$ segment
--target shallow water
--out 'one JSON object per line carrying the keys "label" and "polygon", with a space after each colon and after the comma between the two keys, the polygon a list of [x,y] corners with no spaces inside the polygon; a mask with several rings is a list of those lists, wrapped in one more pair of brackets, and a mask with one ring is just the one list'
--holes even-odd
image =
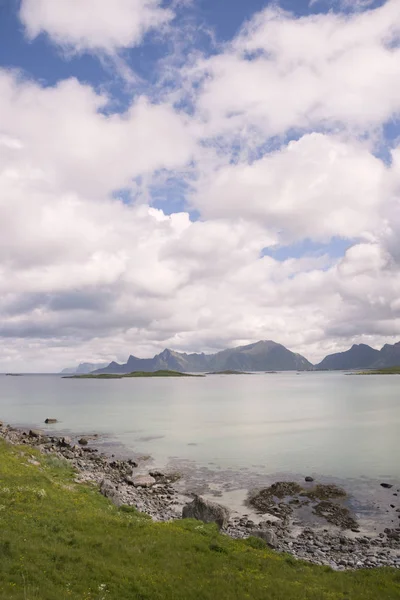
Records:
{"label": "shallow water", "polygon": [[399,443],[400,425],[400,376],[352,376],[341,373],[291,373],[214,376],[200,378],[171,378],[104,380],[64,379],[58,376],[29,375],[20,377],[0,376],[0,419],[13,424],[42,425],[45,417],[56,417],[59,421],[51,430],[84,433],[96,432],[104,435],[104,443],[122,445],[129,452],[151,455],[159,466],[171,460],[199,467],[252,474],[294,473],[339,478],[369,478],[400,479]]}

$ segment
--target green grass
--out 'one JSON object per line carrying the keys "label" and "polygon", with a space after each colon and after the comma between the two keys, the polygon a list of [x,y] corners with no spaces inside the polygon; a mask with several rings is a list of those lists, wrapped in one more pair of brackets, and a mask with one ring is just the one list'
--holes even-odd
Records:
{"label": "green grass", "polygon": [[222,370],[224,371],[220,371],[210,372],[206,374],[208,375],[234,375],[251,374],[246,372],[233,370]]}
{"label": "green grass", "polygon": [[145,372],[141,371],[133,372],[123,376],[126,377],[201,377],[204,375],[201,375],[186,373],[170,370],[158,370],[153,372]]}
{"label": "green grass", "polygon": [[113,379],[132,378],[141,377],[145,378],[152,377],[203,377],[203,375],[199,375],[179,372],[170,370],[158,370],[153,372],[137,371],[131,373],[125,374],[90,374],[67,376],[63,378],[76,379]]}
{"label": "green grass", "polygon": [[395,374],[400,375],[400,366],[395,366],[397,367],[390,367],[372,370],[371,370],[362,371],[355,374],[359,375],[381,375]]}
{"label": "green grass", "polygon": [[[261,540],[235,541],[218,533],[216,527],[189,520],[165,524],[155,524],[132,508],[118,509],[112,505],[93,488],[74,483],[72,472],[63,461],[48,460],[26,446],[10,447],[0,440],[0,599],[5,600],[131,600],[346,600],[400,599],[400,572],[386,569],[340,573],[294,560],[291,556],[277,554],[263,546]],[[29,464],[30,455],[41,462],[40,466]]]}

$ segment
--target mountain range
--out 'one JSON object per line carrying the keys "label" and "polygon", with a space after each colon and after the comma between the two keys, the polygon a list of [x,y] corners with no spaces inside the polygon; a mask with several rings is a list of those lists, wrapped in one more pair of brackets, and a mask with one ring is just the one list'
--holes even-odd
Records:
{"label": "mountain range", "polygon": [[303,356],[292,352],[280,344],[270,341],[260,341],[255,343],[230,349],[223,350],[214,354],[194,353],[190,354],[182,353],[167,349],[151,358],[143,359],[131,355],[126,363],[121,364],[116,362],[101,365],[92,363],[82,363],[75,369],[64,369],[63,373],[73,374],[85,374],[91,372],[96,374],[107,373],[129,373],[135,371],[145,371],[150,372],[165,369],[186,372],[214,372],[231,370],[240,371],[267,371],[344,370],[378,368],[400,366],[400,342],[393,345],[386,344],[380,351],[364,344],[355,344],[348,351],[328,355],[319,364],[314,365]]}
{"label": "mountain range", "polygon": [[167,349],[150,359],[141,359],[131,355],[126,364],[113,362],[105,368],[96,370],[95,374],[106,373],[127,373],[135,371],[155,371],[161,369],[177,370],[183,372],[199,372],[232,370],[241,371],[288,370],[308,370],[313,368],[312,364],[299,354],[293,353],[282,345],[271,341],[260,341],[252,344],[231,349],[227,349],[214,354],[186,354]]}
{"label": "mountain range", "polygon": [[398,366],[400,365],[400,342],[391,345],[389,344],[384,345],[381,350],[377,350],[365,344],[355,344],[348,350],[344,352],[329,355],[323,359],[320,363],[314,367],[318,370],[340,370],[363,369],[375,369]]}
{"label": "mountain range", "polygon": [[84,363],[80,363],[78,367],[71,367],[63,369],[61,373],[64,374],[88,374],[97,369],[108,367],[108,363],[90,363],[86,362]]}

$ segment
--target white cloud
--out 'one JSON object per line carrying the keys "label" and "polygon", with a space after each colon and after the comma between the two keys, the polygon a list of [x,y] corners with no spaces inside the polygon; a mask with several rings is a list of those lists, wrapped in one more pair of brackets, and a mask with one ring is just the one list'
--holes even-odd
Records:
{"label": "white cloud", "polygon": [[383,163],[359,144],[341,141],[331,136],[315,133],[306,135],[298,141],[290,142],[284,149],[268,154],[251,164],[243,162],[218,168],[200,179],[193,202],[205,217],[240,217],[264,223],[267,228],[280,233],[281,241],[289,242],[305,238],[326,241],[335,236],[351,238],[368,235],[375,229],[377,216],[386,191],[386,169]]}
{"label": "white cloud", "polygon": [[[4,160],[15,159],[15,151],[19,152],[19,165],[30,172],[30,178],[43,179],[49,189],[68,190],[96,198],[104,197],[117,188],[131,187],[133,178],[163,168],[175,168],[185,164],[191,157],[195,142],[188,129],[187,119],[177,113],[169,106],[152,104],[144,97],[139,98],[122,114],[105,114],[101,111],[107,107],[108,97],[98,94],[89,86],[80,84],[76,79],[65,80],[54,87],[42,87],[36,83],[19,81],[10,73],[0,71],[0,130],[4,139],[18,145],[18,149],[10,149]],[[3,143],[0,148],[7,149],[7,143]]]}
{"label": "white cloud", "polygon": [[[260,12],[220,54],[200,61],[180,74],[185,85],[201,80],[200,87],[191,89],[195,112],[187,116],[166,101],[155,105],[145,96],[135,99],[123,114],[111,112],[110,98],[71,78],[50,88],[22,79],[12,72],[0,72],[0,370],[54,370],[81,360],[124,360],[129,353],[147,356],[167,346],[183,350],[210,350],[260,339],[274,339],[314,360],[357,341],[378,345],[400,335],[400,149],[393,149],[390,167],[372,154],[372,141],[360,141],[360,132],[374,134],[400,108],[399,48],[393,43],[399,34],[398,3],[391,0],[379,10],[349,16],[329,14],[299,19],[277,9]],[[145,31],[171,19],[158,3],[134,2],[96,3],[99,13],[81,22],[78,11],[61,12],[72,3],[23,0],[21,14],[31,38],[45,30],[56,42],[79,50],[113,51],[139,42]],[[186,211],[167,215],[143,202],[129,205],[114,197],[120,188],[149,191],[160,170],[191,185],[190,200],[201,216],[193,223]],[[263,248],[309,239],[327,242],[336,236],[357,240],[342,259],[318,254],[278,261],[263,255]],[[292,129],[304,129],[291,143]]]}
{"label": "white cloud", "polygon": [[389,0],[381,8],[351,15],[328,13],[297,18],[277,8],[268,8],[254,16],[233,41],[222,53],[203,59],[188,71],[188,77],[203,85],[197,100],[198,112],[203,116],[209,135],[241,135],[244,141],[253,127],[265,136],[281,135],[293,128],[308,129],[315,128],[342,129],[359,132],[370,131],[400,112],[400,20],[398,10],[398,0]]}
{"label": "white cloud", "polygon": [[22,0],[20,10],[20,18],[26,29],[27,35],[32,39],[43,33],[47,33],[54,42],[62,46],[81,52],[86,50],[113,53],[118,49],[136,46],[141,42],[145,33],[152,29],[158,28],[170,21],[174,16],[172,11],[161,7],[161,0]]}

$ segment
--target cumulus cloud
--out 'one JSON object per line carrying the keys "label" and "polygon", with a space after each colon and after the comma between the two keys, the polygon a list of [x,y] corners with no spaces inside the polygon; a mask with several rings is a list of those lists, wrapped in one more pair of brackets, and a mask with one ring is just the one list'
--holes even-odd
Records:
{"label": "cumulus cloud", "polygon": [[158,169],[179,167],[190,159],[195,142],[188,129],[187,120],[167,105],[153,105],[144,97],[140,97],[122,114],[104,114],[110,99],[93,91],[92,87],[80,83],[75,79],[64,80],[54,87],[43,87],[33,82],[18,80],[12,73],[0,71],[0,125],[4,141],[0,143],[0,150],[7,153],[3,160],[14,159],[18,154],[18,165],[31,173],[29,178],[41,181],[54,189],[73,191],[97,198],[108,194],[118,188],[129,187],[135,177]]}
{"label": "cumulus cloud", "polygon": [[[182,87],[155,104],[145,96],[134,98],[124,112],[113,112],[112,98],[73,78],[48,86],[23,79],[16,73],[0,70],[0,364],[3,370],[53,370],[81,361],[125,360],[130,352],[144,357],[167,347],[189,351],[209,351],[262,339],[273,339],[315,360],[360,341],[377,345],[400,338],[400,148],[386,144],[387,163],[378,156],[373,143],[386,122],[397,117],[400,109],[400,72],[398,3],[390,0],[381,8],[349,15],[329,13],[299,18],[273,7],[260,12],[247,23],[233,41],[212,56],[193,60],[178,73]],[[118,1],[93,3],[88,0],[79,3],[91,18],[70,9],[71,3],[23,0],[20,15],[31,38],[45,30],[55,42],[81,51],[86,49],[110,52],[139,43],[146,31],[169,21],[173,15],[157,2]],[[152,206],[152,187],[169,178],[183,182],[189,206],[199,213],[196,221],[186,208],[170,214]],[[326,250],[277,260],[265,250],[306,240],[327,244]],[[342,258],[331,257],[328,244],[338,237],[348,239],[350,247]],[[190,95],[190,109],[180,102],[187,91]]]}
{"label": "cumulus cloud", "polygon": [[264,222],[265,226],[279,233],[281,241],[290,242],[305,238],[325,241],[335,236],[354,238],[369,234],[375,229],[377,216],[386,191],[386,169],[382,161],[376,158],[360,144],[344,142],[332,136],[314,133],[303,136],[300,140],[291,142],[279,151],[272,152],[250,164],[246,161],[220,167],[201,178],[193,200],[194,205],[207,217],[218,217],[226,215]]}
{"label": "cumulus cloud", "polygon": [[207,123],[209,134],[217,136],[234,132],[246,136],[253,126],[265,136],[282,135],[293,129],[328,128],[365,132],[380,126],[400,111],[400,24],[397,0],[388,0],[381,8],[354,14],[333,13],[297,17],[276,7],[265,9],[252,18],[228,47],[221,53],[198,62],[195,68],[191,68],[188,75],[202,86],[197,102],[198,109]]}
{"label": "cumulus cloud", "polygon": [[132,47],[138,45],[149,30],[157,28],[169,22],[173,17],[173,11],[161,7],[162,0],[22,0],[20,10],[20,18],[26,29],[28,37],[32,39],[45,32],[56,44],[81,52],[86,50],[112,53],[122,48]]}

